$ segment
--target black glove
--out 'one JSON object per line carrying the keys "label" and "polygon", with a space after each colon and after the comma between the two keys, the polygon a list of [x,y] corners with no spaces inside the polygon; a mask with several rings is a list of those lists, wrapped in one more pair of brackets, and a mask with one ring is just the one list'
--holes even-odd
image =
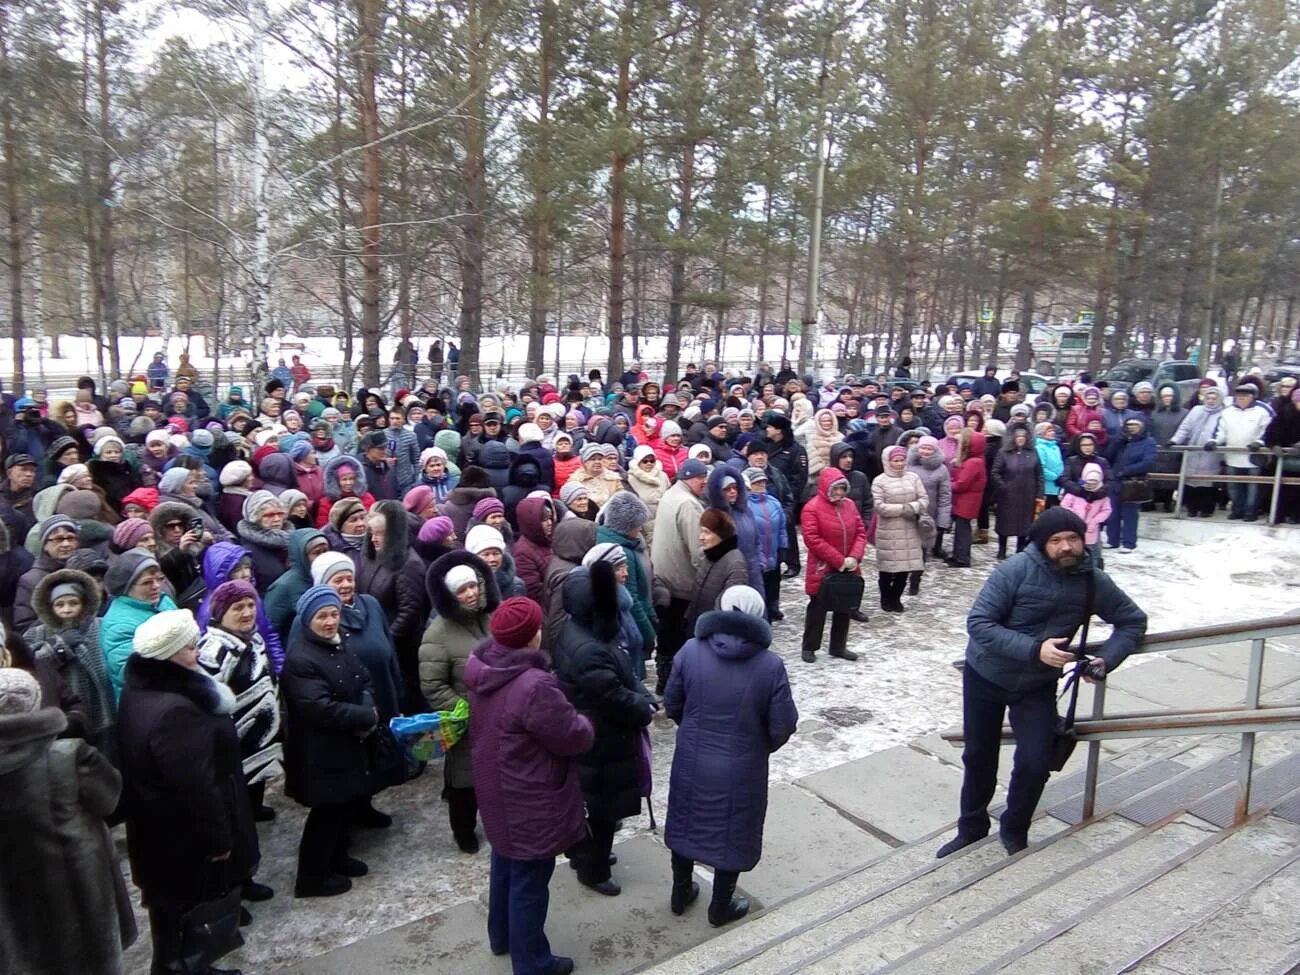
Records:
{"label": "black glove", "polygon": [[1265,449],[1265,445],[1260,441],[1254,441],[1247,445],[1249,451],[1261,451]]}
{"label": "black glove", "polygon": [[1215,451],[1217,448],[1217,443],[1212,441],[1213,442],[1207,442],[1204,446],[1204,450],[1209,451]]}

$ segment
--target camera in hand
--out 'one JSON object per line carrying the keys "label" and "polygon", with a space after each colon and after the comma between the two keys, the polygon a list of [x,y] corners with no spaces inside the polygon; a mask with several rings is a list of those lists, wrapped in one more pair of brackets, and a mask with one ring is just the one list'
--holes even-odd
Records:
{"label": "camera in hand", "polygon": [[189,519],[186,527],[186,531],[191,533],[202,534],[204,527],[204,523],[201,517],[195,516]]}

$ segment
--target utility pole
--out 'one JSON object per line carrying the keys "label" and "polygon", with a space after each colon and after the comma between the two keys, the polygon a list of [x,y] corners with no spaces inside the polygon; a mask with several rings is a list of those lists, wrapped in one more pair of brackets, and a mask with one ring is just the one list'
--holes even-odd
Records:
{"label": "utility pole", "polygon": [[815,146],[816,157],[813,176],[814,189],[810,231],[807,276],[797,371],[804,376],[815,358],[819,337],[818,329],[819,307],[819,276],[825,172],[828,154],[827,147],[825,91],[828,75],[827,63],[829,58],[830,33],[828,33],[817,84],[818,92],[818,115]]}

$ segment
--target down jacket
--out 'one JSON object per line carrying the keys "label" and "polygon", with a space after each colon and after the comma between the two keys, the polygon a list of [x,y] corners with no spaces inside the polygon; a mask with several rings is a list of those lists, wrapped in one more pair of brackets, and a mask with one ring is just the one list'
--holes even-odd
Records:
{"label": "down jacket", "polygon": [[596,524],[583,518],[570,517],[560,521],[553,534],[552,557],[545,570],[543,578],[543,598],[541,602],[545,613],[541,645],[543,649],[552,652],[566,619],[562,596],[562,586],[569,573],[580,565],[585,553],[596,544]]}
{"label": "down jacket", "polygon": [[[1211,407],[1204,403],[1192,408],[1173,435],[1171,442],[1176,445],[1188,445],[1200,447],[1215,440],[1219,424],[1224,411],[1222,404]],[[1192,451],[1185,461],[1187,474],[1215,475],[1220,473],[1223,461],[1220,453],[1206,451]],[[1208,486],[1208,482],[1199,482],[1195,486]]]}
{"label": "down jacket", "polygon": [[751,871],[760,859],[768,789],[768,756],[783,746],[797,727],[798,717],[782,658],[770,651],[771,629],[763,619],[736,611],[716,611],[705,614],[696,624],[695,635],[675,656],[665,695],[665,711],[678,725],[672,766],[664,840],[672,852],[726,871]]}
{"label": "down jacket", "polygon": [[586,834],[584,802],[575,758],[591,749],[594,739],[593,725],[565,697],[545,652],[529,648],[513,649],[490,640],[478,646],[464,667],[464,681],[468,690],[474,746],[472,753],[472,782],[485,833],[495,853],[513,859],[530,860],[550,858],[578,843]]}
{"label": "down jacket", "polygon": [[593,747],[581,756],[579,776],[591,819],[616,820],[637,815],[640,809],[639,753],[642,729],[650,723],[653,708],[647,691],[634,677],[631,657],[619,646],[618,586],[612,565],[600,561],[590,568],[580,567],[569,574],[563,586],[563,601],[569,617],[563,628],[554,659],[556,677],[576,710],[590,720],[595,731]]}
{"label": "down jacket", "polygon": [[[719,466],[709,474],[707,490],[708,506],[729,513],[735,525],[738,546],[745,558],[749,576],[749,585],[760,593],[764,591],[762,579],[762,561],[757,526],[749,504],[748,493],[741,475],[731,468]],[[723,493],[729,482],[734,482],[738,489],[735,504],[728,505]]]}
{"label": "down jacket", "polygon": [[[552,557],[552,536],[559,521],[558,511],[553,501],[546,498],[528,498],[519,503],[516,514],[520,536],[516,542],[513,550],[518,576],[526,588],[528,597],[541,604],[544,598],[544,578],[546,567]],[[550,524],[549,533],[545,525],[548,519]]]}
{"label": "down jacket", "polygon": [[915,472],[906,469],[901,472],[890,471],[886,462],[884,472],[874,479],[872,484],[873,506],[877,521],[875,544],[878,571],[888,573],[924,571],[923,542],[918,523],[919,517],[928,512],[928,499],[924,485]]}
{"label": "down jacket", "polygon": [[907,470],[916,474],[925,487],[928,505],[928,512],[934,519],[938,529],[950,528],[952,508],[951,475],[941,452],[937,449],[927,461],[921,458],[917,448],[913,445],[908,452]]}
{"label": "down jacket", "polygon": [[[820,473],[816,494],[805,504],[800,520],[800,525],[808,551],[808,564],[805,575],[805,592],[811,597],[815,597],[827,575],[839,570],[845,558],[863,559],[867,545],[866,530],[857,508],[847,496],[841,501],[831,501],[830,487],[840,480],[847,480],[843,472],[828,468]],[[856,574],[861,574],[860,567],[854,570]]]}
{"label": "down jacket", "polygon": [[[467,551],[458,550],[441,557],[430,566],[426,578],[428,596],[437,614],[429,623],[419,644],[419,687],[431,711],[452,710],[459,699],[468,695],[463,673],[473,649],[489,636],[488,625],[491,613],[495,611],[501,600],[494,575],[482,560]],[[444,771],[447,784],[455,788],[470,788],[473,784],[470,737],[468,733],[446,753]],[[445,578],[448,571],[456,565],[466,565],[474,570],[479,580],[479,603],[475,612],[464,608],[446,588]]]}
{"label": "down jacket", "polygon": [[385,614],[398,657],[409,708],[421,705],[415,692],[418,686],[417,641],[427,615],[424,563],[410,549],[405,510],[398,501],[378,502],[373,510],[385,518],[384,548],[377,552],[369,535],[363,545],[361,563],[356,577],[357,591],[373,596]]}

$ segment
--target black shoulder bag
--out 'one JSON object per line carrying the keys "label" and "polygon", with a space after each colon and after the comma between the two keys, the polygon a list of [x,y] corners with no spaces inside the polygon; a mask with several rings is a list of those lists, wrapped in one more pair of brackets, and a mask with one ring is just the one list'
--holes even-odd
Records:
{"label": "black shoulder bag", "polygon": [[1071,696],[1065,715],[1058,717],[1054,733],[1050,770],[1060,772],[1071,756],[1078,741],[1075,729],[1075,723],[1079,686],[1088,664],[1084,651],[1087,645],[1090,620],[1093,614],[1095,590],[1094,569],[1090,569],[1087,576],[1085,603],[1085,617],[1081,627],[1077,661],[1067,680],[1066,692]]}

